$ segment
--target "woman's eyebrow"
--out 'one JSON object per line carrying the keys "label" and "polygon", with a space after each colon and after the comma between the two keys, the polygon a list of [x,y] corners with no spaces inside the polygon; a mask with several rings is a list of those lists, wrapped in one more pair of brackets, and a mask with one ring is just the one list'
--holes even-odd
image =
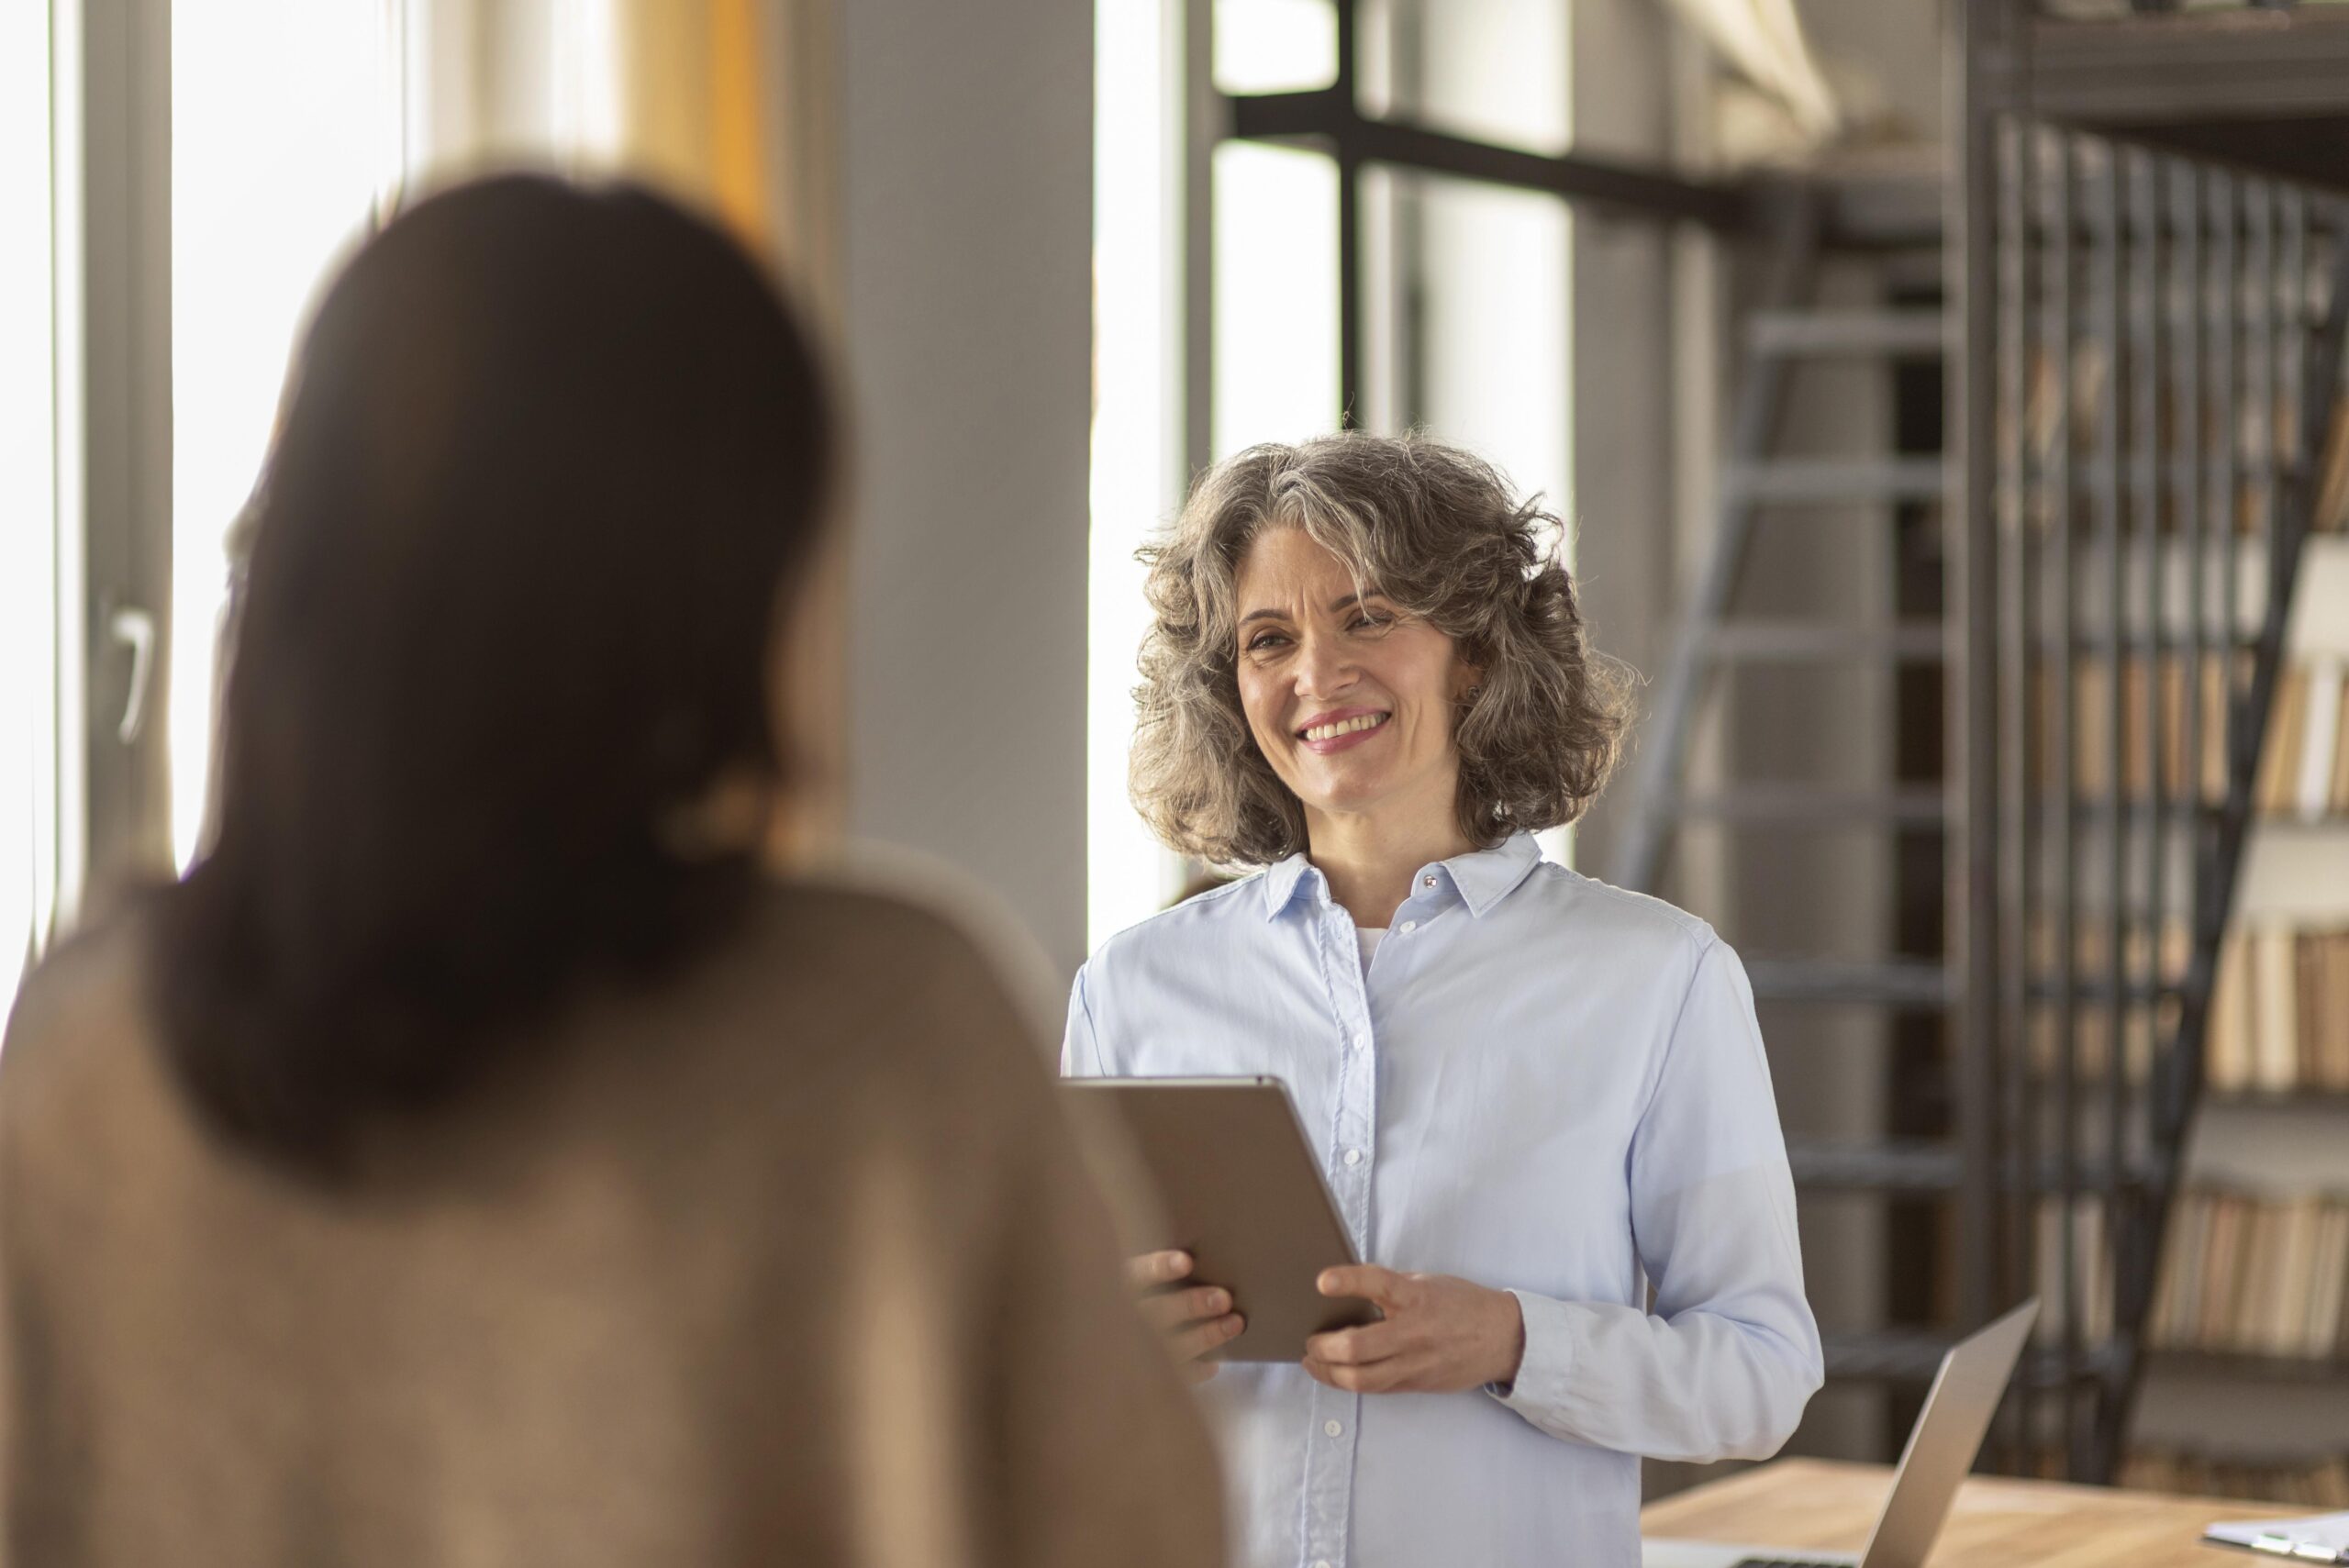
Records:
{"label": "woman's eyebrow", "polygon": [[[1374,590],[1364,594],[1349,594],[1331,602],[1329,607],[1330,613],[1335,614],[1352,606],[1367,604],[1371,599],[1385,599],[1386,595]],[[1274,608],[1260,608],[1242,616],[1237,624],[1243,627],[1259,619],[1276,619],[1285,617],[1285,611]]]}

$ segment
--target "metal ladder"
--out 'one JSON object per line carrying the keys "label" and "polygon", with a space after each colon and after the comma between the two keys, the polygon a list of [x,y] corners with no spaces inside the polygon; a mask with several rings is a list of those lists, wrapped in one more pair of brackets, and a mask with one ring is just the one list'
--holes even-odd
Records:
{"label": "metal ladder", "polygon": [[[1794,668],[1940,666],[1949,638],[1940,615],[1910,615],[1865,628],[1737,614],[1738,580],[1783,510],[1856,503],[1940,504],[1947,499],[1944,463],[1935,454],[1823,459],[1787,455],[1780,449],[1797,368],[1821,361],[1943,362],[1952,349],[1952,318],[1940,307],[1825,308],[1814,303],[1829,195],[1798,189],[1776,206],[1755,308],[1746,315],[1712,542],[1676,625],[1637,764],[1636,794],[1610,877],[1626,887],[1657,890],[1679,830],[1695,822],[1768,831],[1862,828],[1941,834],[1949,821],[1949,789],[1943,782],[1904,781],[1869,789],[1744,780],[1700,794],[1685,782],[1699,709],[1727,671],[1767,665]],[[1938,959],[1890,955],[1858,962],[1754,952],[1746,961],[1757,1002],[1871,1006],[1887,1014],[1945,1014],[1961,999],[1961,978]],[[1789,1141],[1788,1156],[1799,1191],[1935,1199],[1956,1191],[1968,1175],[1957,1143],[1945,1138],[1909,1136],[1856,1144]],[[1830,1376],[1903,1385],[1929,1379],[1949,1338],[1900,1328],[1826,1335]]]}
{"label": "metal ladder", "polygon": [[[1795,198],[1781,210],[1742,344],[1714,539],[1679,618],[1653,711],[1613,880],[1656,891],[1678,833],[1693,822],[1770,830],[1853,828],[1947,834],[1959,808],[1998,862],[1998,896],[1986,912],[1999,940],[1958,967],[1943,959],[1889,955],[1860,962],[1757,954],[1747,964],[1757,1002],[1857,1005],[1942,1020],[1948,1118],[1927,1133],[1787,1147],[1798,1191],[1869,1195],[1888,1203],[1961,1200],[1958,1324],[1880,1327],[1825,1336],[1830,1377],[1915,1388],[1929,1381],[1956,1331],[2050,1282],[2036,1250],[2046,1215],[2071,1216],[2083,1199],[2103,1205],[2104,1233],[2090,1240],[2061,1218],[2063,1278],[2095,1250],[2109,1283],[2110,1332],[2087,1334],[2080,1290],[2064,1290],[2052,1331],[2027,1355],[2004,1426],[2008,1468],[2055,1466],[2076,1479],[2112,1479],[2146,1360],[2145,1332],[2168,1215],[2198,1100],[2216,962],[2235,888],[2300,551],[2314,514],[2321,444],[2332,425],[2349,307],[2349,239],[2337,239],[2325,314],[2267,325],[2305,363],[2295,450],[2277,453],[2260,609],[2226,645],[2250,661],[2225,706],[2223,797],[2188,811],[2179,802],[2039,798],[2027,773],[2032,673],[2085,638],[2145,637],[2160,658],[2159,629],[2095,632],[2086,608],[2096,584],[2036,576],[2054,551],[2009,537],[2021,522],[1977,523],[1976,510],[2006,502],[1947,495],[1940,459],[1809,460],[1779,451],[1794,366],[1821,358],[1948,359],[1968,350],[1953,396],[1981,377],[2003,377],[1988,426],[2006,447],[1989,469],[2001,490],[2049,483],[2031,462],[2061,468],[2055,489],[2096,488],[2117,517],[2173,482],[2163,469],[2205,460],[2121,450],[2121,370],[2098,406],[2097,455],[2025,460],[2009,432],[2030,395],[2009,337],[1988,363],[1954,309],[1823,310],[1809,303],[1820,247],[1820,200]],[[1943,781],[1908,780],[1868,790],[1744,781],[1699,794],[1686,783],[1698,711],[1725,672],[1765,664],[1832,666],[1941,665],[1944,703],[1965,703],[1963,734],[1994,740],[1994,766],[1946,755]],[[1740,617],[1736,586],[1780,509],[1854,502],[1943,503],[1943,545],[1979,602],[1868,629]],[[2122,817],[2189,840],[2191,947],[2178,973],[2113,960],[2092,972],[2032,956],[2027,922],[2052,918],[2045,902],[2016,895],[2083,837]],[[2065,1045],[2057,1070],[2032,1063],[2027,1041],[2034,1008],[2073,1021],[2100,1011],[2117,1040],[2125,1016],[2161,1019],[2144,1092],[2125,1139],[2111,1132],[2121,1101],[2117,1064],[2090,1076]],[[1999,196],[2015,210],[1981,222],[1964,258],[1976,309],[2009,321],[2016,305],[1981,284],[1986,270],[2043,267],[2032,241],[2006,261],[1993,228],[2021,226],[2018,198]],[[2110,917],[2065,904],[2051,940],[2061,954]],[[2157,430],[2166,415],[2131,385],[2128,428]],[[2162,374],[2159,344],[2143,366],[2115,338],[2112,361],[2147,378]],[[1962,1100],[1990,1124],[1960,1140],[1955,1112]],[[2114,697],[2110,771],[2121,773],[2119,697]],[[2135,526],[2114,522],[2106,540],[2117,559]],[[1959,680],[1966,659],[1996,679]],[[1987,623],[1996,655],[1973,648]],[[2071,823],[2052,844],[2043,821]],[[1988,777],[1994,798],[1968,797]]]}

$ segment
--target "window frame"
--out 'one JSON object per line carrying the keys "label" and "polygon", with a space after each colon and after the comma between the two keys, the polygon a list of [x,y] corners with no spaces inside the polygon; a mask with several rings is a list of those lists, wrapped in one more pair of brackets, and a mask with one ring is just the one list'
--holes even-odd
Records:
{"label": "window frame", "polygon": [[1185,448],[1193,473],[1211,462],[1213,315],[1211,164],[1215,147],[1227,139],[1300,145],[1331,157],[1337,167],[1340,196],[1339,234],[1340,395],[1344,425],[1356,427],[1365,402],[1362,184],[1366,167],[1441,175],[1555,196],[1575,210],[1666,225],[1688,223],[1727,239],[1753,233],[1762,221],[1755,194],[1745,186],[1688,179],[1666,171],[1574,152],[1544,154],[1455,135],[1406,116],[1368,114],[1363,107],[1360,32],[1364,0],[1330,0],[1336,23],[1336,79],[1327,87],[1264,94],[1225,95],[1213,82],[1212,0],[1189,0],[1186,70],[1193,103],[1186,184],[1187,384]]}
{"label": "window frame", "polygon": [[51,864],[48,929],[34,931],[36,952],[139,882],[171,873],[168,712],[172,555],[171,0],[51,0],[54,417],[55,838],[36,851]]}

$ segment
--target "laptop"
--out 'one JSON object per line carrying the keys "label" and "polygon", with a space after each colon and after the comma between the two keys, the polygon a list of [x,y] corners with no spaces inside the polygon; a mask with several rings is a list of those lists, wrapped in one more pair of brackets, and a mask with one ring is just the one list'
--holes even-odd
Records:
{"label": "laptop", "polygon": [[1889,1496],[1864,1551],[1857,1555],[1656,1538],[1642,1540],[1642,1568],[1922,1568],[1962,1482],[1969,1473],[2037,1316],[2039,1303],[2034,1297],[1951,1348],[1942,1362],[1895,1473]]}

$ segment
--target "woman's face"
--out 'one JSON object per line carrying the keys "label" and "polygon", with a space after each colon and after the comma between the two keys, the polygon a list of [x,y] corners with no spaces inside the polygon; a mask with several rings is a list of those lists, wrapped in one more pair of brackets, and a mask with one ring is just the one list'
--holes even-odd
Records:
{"label": "woman's face", "polygon": [[1452,823],[1459,770],[1452,736],[1454,706],[1475,678],[1449,637],[1424,621],[1404,617],[1375,591],[1359,598],[1353,576],[1340,559],[1296,528],[1276,528],[1257,538],[1241,562],[1237,577],[1237,677],[1242,706],[1254,739],[1276,774],[1303,803],[1309,817],[1357,816],[1402,818],[1426,813],[1431,827]]}

